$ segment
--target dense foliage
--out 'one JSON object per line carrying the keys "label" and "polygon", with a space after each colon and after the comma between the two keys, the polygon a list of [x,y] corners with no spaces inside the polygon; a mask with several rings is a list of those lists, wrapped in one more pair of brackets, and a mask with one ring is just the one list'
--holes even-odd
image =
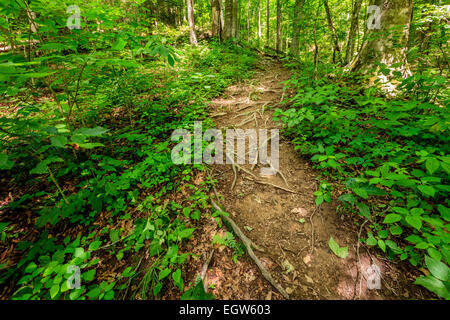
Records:
{"label": "dense foliage", "polygon": [[[450,242],[449,233],[450,207],[449,102],[448,80],[448,7],[427,0],[414,1],[407,48],[402,48],[402,59],[391,64],[380,60],[373,69],[396,85],[395,94],[388,99],[377,78],[366,70],[351,70],[351,60],[360,58],[357,53],[373,38],[367,28],[367,7],[375,1],[280,0],[274,1],[246,0],[194,1],[195,26],[183,1],[143,0],[128,1],[3,0],[0,9],[0,178],[1,185],[0,207],[0,294],[13,299],[88,299],[151,298],[161,296],[169,280],[183,293],[184,286],[182,267],[190,253],[182,250],[183,242],[191,237],[200,219],[210,212],[208,193],[213,182],[196,179],[203,165],[177,166],[170,159],[172,131],[181,128],[191,129],[194,121],[203,120],[204,130],[214,124],[208,116],[207,103],[231,84],[250,77],[257,60],[257,51],[281,55],[293,74],[286,86],[287,95],[283,107],[275,110],[275,117],[286,125],[285,134],[292,139],[301,154],[309,157],[320,173],[321,186],[316,193],[318,205],[338,196],[342,214],[349,214],[359,225],[367,223],[372,231],[363,235],[365,244],[377,247],[391,259],[408,260],[414,267],[428,269],[416,282],[443,298],[450,299]],[[213,241],[234,248],[235,259],[244,252],[230,232],[224,239],[217,237]],[[74,265],[81,270],[82,286],[76,290],[68,290],[67,281],[75,272]],[[219,7],[226,29],[214,32],[214,3],[222,3]],[[197,283],[182,298],[211,299]],[[150,264],[140,269],[143,256],[150,257]],[[408,66],[409,77],[395,68]],[[76,26],[77,11],[80,7],[80,26]],[[228,16],[229,8],[239,14]],[[351,28],[352,13],[357,23]]]}

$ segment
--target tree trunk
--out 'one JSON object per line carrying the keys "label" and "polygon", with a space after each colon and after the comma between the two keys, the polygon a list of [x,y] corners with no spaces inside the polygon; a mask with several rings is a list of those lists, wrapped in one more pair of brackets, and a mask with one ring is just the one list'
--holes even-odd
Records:
{"label": "tree trunk", "polygon": [[236,39],[239,40],[240,40],[240,31],[241,13],[241,0],[237,0],[237,4],[236,21]]}
{"label": "tree trunk", "polygon": [[281,30],[282,15],[281,8],[281,1],[279,0],[277,0],[277,31],[276,46],[276,50],[278,53],[281,52],[282,43]]}
{"label": "tree trunk", "polygon": [[330,9],[328,4],[328,0],[323,0],[324,5],[327,17],[328,24],[332,32],[334,42],[333,57],[333,63],[335,63],[335,54],[337,54],[340,62],[342,62],[341,51],[339,44],[339,40],[336,29],[335,29],[332,18]]}
{"label": "tree trunk", "polygon": [[294,13],[292,29],[292,34],[291,53],[292,55],[297,56],[299,53],[299,45],[300,27],[302,20],[302,11],[305,0],[296,0],[295,2],[294,9]]}
{"label": "tree trunk", "polygon": [[352,12],[351,22],[350,29],[348,34],[348,38],[346,51],[345,56],[345,62],[346,64],[350,63],[353,56],[355,46],[355,42],[356,34],[358,27],[359,16],[362,2],[362,0],[354,0],[354,4]]}
{"label": "tree trunk", "polygon": [[219,0],[211,0],[211,6],[212,12],[211,10],[212,24],[212,36],[218,36],[220,41],[221,37],[222,30],[221,15],[221,8]]}
{"label": "tree trunk", "polygon": [[259,48],[261,38],[262,36],[261,16],[261,0],[258,0],[258,5],[257,9],[258,13],[257,12],[258,18],[258,46]]}
{"label": "tree trunk", "polygon": [[198,44],[197,39],[195,28],[194,12],[193,5],[193,0],[187,0],[188,14],[188,18],[190,33],[190,42],[192,45],[196,45]]}
{"label": "tree trunk", "polygon": [[250,42],[251,28],[251,0],[248,0],[247,7],[247,41]]}
{"label": "tree trunk", "polygon": [[[351,63],[349,67],[350,71],[360,71],[367,74],[373,72],[377,76],[371,79],[373,80],[377,79],[381,80],[383,91],[389,95],[395,95],[398,83],[394,81],[393,76],[394,71],[400,72],[404,79],[411,75],[406,55],[412,14],[412,0],[372,0],[370,4],[379,6],[381,10],[379,29],[371,27],[367,32],[367,37],[364,42],[359,53]],[[384,64],[391,71],[389,75],[386,75],[380,71],[379,63]]]}
{"label": "tree trunk", "polygon": [[266,46],[269,47],[270,47],[270,0],[267,0],[266,13]]}
{"label": "tree trunk", "polygon": [[225,0],[225,15],[224,34],[224,39],[229,39],[233,37],[233,1],[235,0]]}
{"label": "tree trunk", "polygon": [[232,3],[232,37],[234,38],[238,38],[237,32],[238,26],[238,5],[237,0],[233,0]]}

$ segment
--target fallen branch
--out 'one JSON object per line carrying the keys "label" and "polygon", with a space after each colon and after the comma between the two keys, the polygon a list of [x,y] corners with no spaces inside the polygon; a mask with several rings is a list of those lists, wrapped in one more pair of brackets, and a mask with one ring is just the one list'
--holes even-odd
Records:
{"label": "fallen branch", "polygon": [[[252,240],[248,239],[239,227],[231,218],[225,215],[222,215],[222,218],[230,225],[234,232],[240,239],[245,246],[249,255],[255,263],[259,269],[266,280],[275,288],[276,288],[285,299],[290,299],[289,296],[282,286],[276,283],[269,272],[265,269],[261,262],[256,256],[252,248]],[[223,212],[223,210],[211,199],[212,204],[216,210]]]}

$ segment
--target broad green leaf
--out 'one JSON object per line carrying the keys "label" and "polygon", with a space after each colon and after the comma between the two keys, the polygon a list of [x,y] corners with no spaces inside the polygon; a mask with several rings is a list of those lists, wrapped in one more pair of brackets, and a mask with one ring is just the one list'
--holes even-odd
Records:
{"label": "broad green leaf", "polygon": [[421,186],[418,186],[419,191],[423,194],[427,196],[431,196],[432,197],[434,196],[436,191],[433,187],[424,185],[419,185]]}
{"label": "broad green leaf", "polygon": [[333,253],[337,256],[344,259],[348,256],[348,247],[340,247],[336,241],[334,240],[332,236],[331,235],[329,242],[329,246]]}
{"label": "broad green leaf", "polygon": [[386,245],[384,241],[380,239],[378,241],[378,245],[384,253],[385,251],[386,253]]}
{"label": "broad green leaf", "polygon": [[90,270],[82,274],[83,280],[84,280],[88,282],[92,281],[93,280],[96,273],[96,271],[97,270],[93,269],[91,270]]}
{"label": "broad green leaf", "polygon": [[191,236],[195,229],[193,228],[188,228],[190,229],[185,229],[180,232],[179,235],[180,239],[190,238],[189,237]]}
{"label": "broad green leaf", "polygon": [[416,279],[417,280],[413,283],[419,285],[420,285],[433,292],[439,296],[443,298],[448,299],[450,298],[450,294],[448,290],[442,281],[430,275],[428,276],[422,276]]}
{"label": "broad green leaf", "polygon": [[354,193],[363,198],[363,199],[367,199],[368,198],[368,194],[367,194],[366,190],[365,190],[361,188],[353,188]]}
{"label": "broad green leaf", "polygon": [[9,159],[7,154],[1,153],[0,154],[0,170],[7,170],[11,169],[14,164],[13,162],[8,160]]}
{"label": "broad green leaf", "polygon": [[437,207],[437,208],[443,219],[445,219],[448,223],[450,220],[450,208],[448,208],[440,204]]}
{"label": "broad green leaf", "polygon": [[426,265],[430,271],[433,276],[443,281],[448,281],[450,276],[450,268],[444,263],[436,259],[432,258],[427,255],[425,257],[425,261]]}
{"label": "broad green leaf", "polygon": [[182,270],[178,269],[176,271],[172,273],[172,278],[174,282],[175,285],[181,290],[182,290],[184,285],[181,276],[181,271]]}
{"label": "broad green leaf", "polygon": [[94,242],[90,243],[89,248],[90,251],[94,251],[98,249],[101,245],[103,243],[100,241],[92,241]]}
{"label": "broad green leaf", "polygon": [[440,165],[439,160],[438,160],[434,158],[428,158],[426,161],[426,166],[427,170],[431,175],[436,171],[438,170]]}
{"label": "broad green leaf", "polygon": [[54,299],[56,297],[60,290],[60,288],[59,284],[57,284],[53,285],[50,289],[50,295],[51,299]]}
{"label": "broad green leaf", "polygon": [[385,218],[383,222],[383,223],[388,224],[397,222],[401,220],[402,218],[402,216],[398,214],[388,214]]}
{"label": "broad green leaf", "polygon": [[410,215],[409,215],[405,217],[406,222],[416,229],[419,230],[420,230],[422,226],[422,222],[420,218],[421,217]]}
{"label": "broad green leaf", "polygon": [[159,280],[161,280],[167,277],[171,272],[172,271],[168,268],[167,268],[163,270],[159,273]]}
{"label": "broad green leaf", "polygon": [[364,217],[370,219],[370,211],[369,207],[365,204],[360,202],[357,202],[356,205],[359,210],[360,214]]}
{"label": "broad green leaf", "polygon": [[57,137],[52,137],[50,138],[51,142],[52,145],[59,148],[64,148],[68,141],[67,137],[63,136],[55,136]]}

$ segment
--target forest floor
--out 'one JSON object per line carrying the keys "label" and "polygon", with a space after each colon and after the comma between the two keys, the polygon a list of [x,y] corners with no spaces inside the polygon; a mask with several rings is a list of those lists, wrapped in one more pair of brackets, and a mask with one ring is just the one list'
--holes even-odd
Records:
{"label": "forest floor", "polygon": [[[264,249],[264,253],[255,250],[256,255],[278,284],[282,286],[292,299],[425,299],[431,295],[427,291],[412,284],[418,273],[407,264],[387,260],[375,250],[357,242],[362,228],[356,225],[352,219],[342,214],[338,214],[336,200],[316,208],[314,192],[318,189],[317,175],[308,160],[301,157],[290,142],[281,136],[279,174],[272,176],[260,176],[260,168],[249,164],[240,165],[243,169],[237,172],[235,185],[232,189],[235,174],[232,165],[215,165],[212,169],[213,179],[217,179],[216,190],[226,199],[220,203],[249,239]],[[252,260],[246,255],[238,257],[236,264],[232,259],[233,250],[225,246],[211,244],[215,234],[225,236],[226,228],[219,226],[213,217],[201,223],[187,249],[194,253],[194,259],[190,259],[187,266],[185,283],[194,282],[214,247],[214,255],[208,266],[206,281],[208,289],[219,299],[283,299],[282,295],[265,280]],[[283,98],[283,82],[290,78],[290,74],[277,59],[262,56],[253,79],[229,87],[222,96],[212,101],[210,113],[219,128],[266,129],[281,129],[280,124],[272,120],[272,108],[278,106]],[[367,285],[371,264],[376,264],[381,272],[381,289],[369,289]],[[337,257],[330,249],[328,243],[331,235],[340,246],[349,248],[349,255],[344,259]],[[174,296],[175,290],[169,290],[166,297]],[[245,119],[254,119],[246,123]],[[206,180],[208,176],[198,178]]]}

